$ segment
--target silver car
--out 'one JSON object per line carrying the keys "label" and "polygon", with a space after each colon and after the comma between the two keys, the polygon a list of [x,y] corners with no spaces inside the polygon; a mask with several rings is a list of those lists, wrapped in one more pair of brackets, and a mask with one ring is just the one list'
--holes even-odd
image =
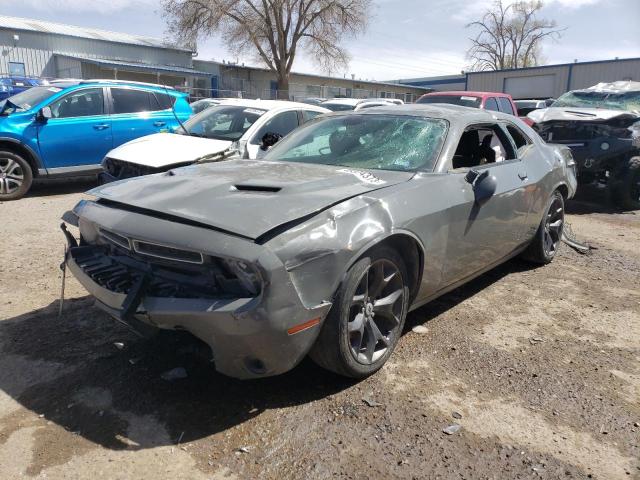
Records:
{"label": "silver car", "polygon": [[197,164],[154,175],[115,182],[90,191],[96,199],[82,201],[62,218],[79,229],[79,239],[64,228],[69,244],[66,265],[108,314],[137,328],[185,329],[211,346],[217,370],[232,377],[255,378],[284,373],[309,354],[318,364],[339,374],[359,378],[372,374],[386,362],[401,336],[407,313],[519,254],[542,265],[551,261],[558,250],[563,228],[565,200],[575,194],[576,182],[573,160],[567,147],[546,145],[532,129],[514,116],[451,105],[412,105],[334,114],[315,120],[290,133],[261,160],[234,160],[212,164]]}

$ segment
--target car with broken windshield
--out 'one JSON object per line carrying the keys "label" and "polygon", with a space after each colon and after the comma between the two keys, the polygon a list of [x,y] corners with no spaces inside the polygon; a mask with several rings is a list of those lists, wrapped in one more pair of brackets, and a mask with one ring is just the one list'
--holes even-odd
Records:
{"label": "car with broken windshield", "polygon": [[197,162],[211,162],[223,160],[236,156],[252,159],[262,157],[271,146],[300,125],[330,111],[319,106],[287,101],[280,101],[241,99],[226,99],[192,117],[173,132],[165,132],[140,138],[120,146],[107,153],[102,163],[104,170],[99,176],[100,182],[105,183],[141,175],[156,173]]}
{"label": "car with broken windshield", "polygon": [[564,144],[570,148],[577,164],[579,183],[583,185],[594,185],[608,189],[614,202],[620,207],[627,209],[640,209],[640,82],[626,81],[602,83],[586,89],[570,91],[561,96],[548,108],[534,111],[528,114],[534,128],[546,141],[557,144]]}
{"label": "car with broken windshield", "polygon": [[308,355],[318,364],[339,374],[362,379],[384,366],[400,339],[407,313],[517,255],[542,264],[552,261],[559,247],[564,223],[564,201],[574,194],[576,182],[569,148],[545,144],[528,126],[514,116],[450,105],[414,105],[381,107],[320,117],[298,128],[271,149],[262,160],[238,159],[215,163],[202,163],[100,186],[63,216],[68,245],[65,264],[106,313],[140,331],[151,329],[187,330],[210,346],[216,370],[237,378],[258,378],[287,372]]}

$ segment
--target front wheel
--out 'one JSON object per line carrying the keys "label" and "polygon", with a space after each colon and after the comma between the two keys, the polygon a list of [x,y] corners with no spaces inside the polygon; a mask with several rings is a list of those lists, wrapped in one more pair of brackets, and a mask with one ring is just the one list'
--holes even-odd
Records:
{"label": "front wheel", "polygon": [[555,191],[548,202],[541,222],[534,238],[522,257],[534,263],[547,264],[551,262],[556,254],[561,242],[564,225],[564,200],[562,195],[559,191]]}
{"label": "front wheel", "polygon": [[16,200],[25,195],[31,186],[33,178],[33,174],[30,166],[27,161],[15,153],[7,151],[0,151],[0,201]]}
{"label": "front wheel", "polygon": [[332,308],[324,322],[321,332],[310,353],[311,358],[322,367],[348,377],[363,378],[372,374],[382,367],[393,351],[401,335],[408,309],[409,297],[406,268],[402,259],[395,250],[388,247],[379,247],[353,265],[339,288]]}
{"label": "front wheel", "polygon": [[640,209],[640,157],[636,156],[629,159],[626,167],[622,169],[612,183],[612,196],[615,203],[624,209],[632,210],[636,210]]}

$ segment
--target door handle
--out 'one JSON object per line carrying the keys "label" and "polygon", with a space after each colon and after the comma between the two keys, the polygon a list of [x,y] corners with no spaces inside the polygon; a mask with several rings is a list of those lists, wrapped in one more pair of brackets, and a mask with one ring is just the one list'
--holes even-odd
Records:
{"label": "door handle", "polygon": [[519,179],[522,181],[524,181],[528,179],[528,177],[527,173],[523,172],[519,172],[518,175]]}
{"label": "door handle", "polygon": [[108,124],[98,124],[93,126],[93,128],[96,130],[104,130],[110,127],[109,126]]}
{"label": "door handle", "polygon": [[161,127],[166,125],[166,122],[164,121],[156,121],[152,124],[157,127]]}

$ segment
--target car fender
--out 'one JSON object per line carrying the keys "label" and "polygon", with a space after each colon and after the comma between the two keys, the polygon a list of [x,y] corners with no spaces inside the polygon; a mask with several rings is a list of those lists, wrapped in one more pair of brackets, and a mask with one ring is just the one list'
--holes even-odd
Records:
{"label": "car fender", "polygon": [[294,286],[304,305],[310,306],[325,302],[331,302],[338,287],[344,280],[348,271],[367,251],[393,236],[403,235],[416,241],[423,259],[425,255],[425,247],[416,234],[408,230],[396,228],[393,221],[383,203],[373,198],[357,197],[319,215],[301,228],[294,229],[273,240],[271,248],[282,260]]}
{"label": "car fender", "polygon": [[47,172],[41,159],[39,153],[35,151],[32,147],[20,139],[4,135],[0,136],[0,142],[5,142],[13,144],[25,149],[30,155],[32,159],[35,164],[36,174],[41,175],[46,175]]}

